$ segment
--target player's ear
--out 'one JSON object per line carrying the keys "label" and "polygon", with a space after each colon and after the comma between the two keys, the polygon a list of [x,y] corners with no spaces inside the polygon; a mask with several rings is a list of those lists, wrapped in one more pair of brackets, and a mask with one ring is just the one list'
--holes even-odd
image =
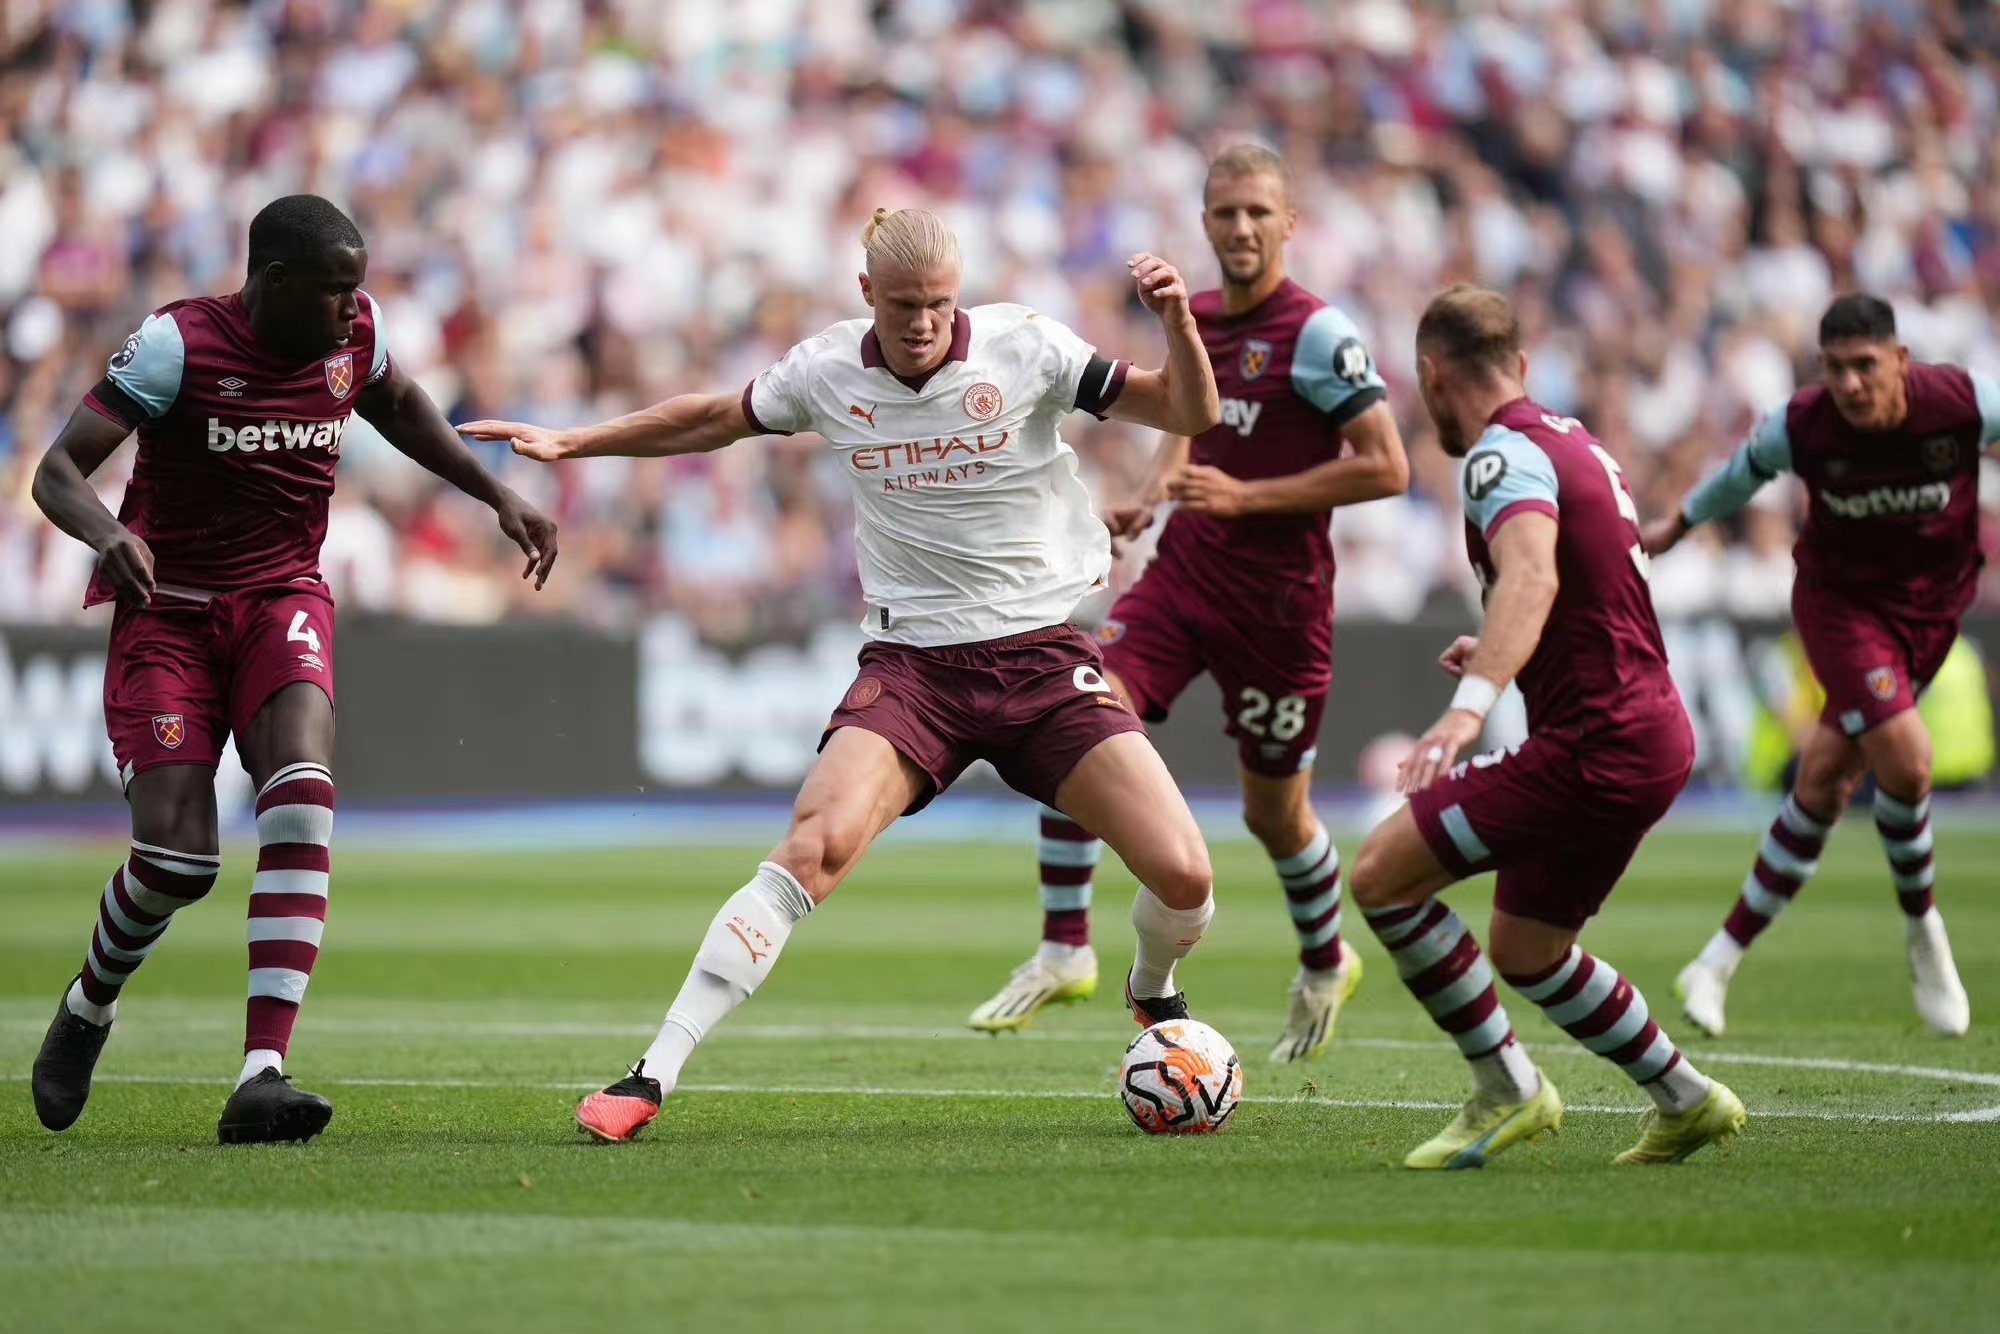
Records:
{"label": "player's ear", "polygon": [[870,277],[867,272],[863,271],[858,275],[860,291],[865,304],[873,309],[875,304]]}
{"label": "player's ear", "polygon": [[1528,355],[1524,348],[1517,352],[1517,378],[1524,386],[1527,382],[1529,365]]}
{"label": "player's ear", "polygon": [[1285,222],[1283,234],[1283,239],[1287,241],[1293,239],[1298,219],[1298,215],[1296,210],[1288,206],[1285,211]]}
{"label": "player's ear", "polygon": [[285,266],[282,261],[270,261],[262,269],[260,275],[262,285],[268,288],[277,288],[283,285],[288,275]]}

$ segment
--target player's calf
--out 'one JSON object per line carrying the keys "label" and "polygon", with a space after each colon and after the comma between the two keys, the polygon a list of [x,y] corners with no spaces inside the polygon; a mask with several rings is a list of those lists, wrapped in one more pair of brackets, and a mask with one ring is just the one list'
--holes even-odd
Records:
{"label": "player's calf", "polygon": [[336,796],[332,776],[324,764],[301,762],[280,767],[261,788],[256,805],[260,857],[249,900],[247,924],[249,997],[246,1008],[245,1059],[238,1081],[240,1087],[272,1070],[282,1075],[285,1056],[321,945],[327,912],[330,878],[330,844]]}
{"label": "player's calf", "polygon": [[575,1113],[580,1126],[603,1141],[630,1140],[655,1118],[665,1097],[672,1092],[687,1060],[712,1028],[753,994],[769,975],[795,924],[813,912],[816,903],[792,873],[773,861],[761,862],[756,876],[727,900],[710,924],[682,988],[667,1013],[653,1044],[626,1078],[584,1100]]}
{"label": "player's calf", "polygon": [[1040,896],[1044,913],[1043,950],[1045,958],[1060,959],[1062,951],[1084,949],[1090,945],[1089,914],[1094,892],[1094,873],[1102,854],[1102,843],[1081,826],[1051,806],[1041,808],[1038,853]]}
{"label": "player's calf", "polygon": [[[1542,1008],[1548,1018],[1586,1048],[1614,1063],[1647,1094],[1668,1126],[1687,1129],[1707,1125],[1701,1118],[1686,1120],[1705,1106],[1717,1105],[1710,1096],[1719,1086],[1692,1066],[1653,1019],[1644,996],[1612,967],[1572,944],[1557,962],[1535,971],[1508,972],[1505,979],[1516,991]],[[1720,1127],[1709,1127],[1715,1132],[1686,1147],[1687,1154],[1722,1134]],[[1740,1128],[1740,1120],[1728,1133]]]}
{"label": "player's calf", "polygon": [[220,872],[220,856],[177,852],[135,840],[128,857],[107,882],[82,970],[69,986],[34,1061],[31,1090],[40,1122],[48,1129],[60,1131],[75,1123],[87,1103],[94,1069],[108,1036],[123,987],[160,941],[175,912],[207,896]]}
{"label": "player's calf", "polygon": [[1185,996],[1175,985],[1175,967],[1200,941],[1214,916],[1213,896],[1205,896],[1193,907],[1171,907],[1147,885],[1142,884],[1135,896],[1131,917],[1136,937],[1135,960],[1126,982],[1127,1005],[1141,1026],[1187,1016]]}
{"label": "player's calf", "polygon": [[1725,1025],[1724,1009],[1728,985],[1750,944],[1785,911],[1817,869],[1834,821],[1813,812],[1796,791],[1789,793],[1760,845],[1758,855],[1723,926],[1676,979],[1676,990],[1689,1021],[1708,1036],[1722,1036]]}

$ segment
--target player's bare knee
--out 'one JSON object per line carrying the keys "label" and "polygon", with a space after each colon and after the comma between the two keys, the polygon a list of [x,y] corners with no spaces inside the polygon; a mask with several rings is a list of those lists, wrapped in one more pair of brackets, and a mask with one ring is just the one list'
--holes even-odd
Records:
{"label": "player's bare knee", "polygon": [[1314,837],[1316,821],[1308,803],[1291,803],[1276,805],[1246,800],[1243,811],[1244,826],[1271,856],[1278,857],[1292,856],[1301,851]]}
{"label": "player's bare knee", "polygon": [[136,782],[129,794],[134,840],[161,848],[186,853],[211,855],[219,851],[219,833],[212,792],[212,778],[206,772],[190,770],[189,774],[161,774],[141,776],[151,781]]}
{"label": "player's bare knee", "polygon": [[1546,971],[1565,957],[1574,938],[1561,938],[1547,931],[1525,932],[1507,929],[1502,918],[1495,921],[1489,935],[1487,951],[1491,965],[1504,978],[1529,978]]}
{"label": "player's bare knee", "polygon": [[1348,881],[1349,892],[1355,904],[1363,910],[1394,906],[1403,888],[1393,873],[1393,860],[1385,847],[1385,840],[1379,826],[1364,842],[1355,859]]}
{"label": "player's bare knee", "polygon": [[1917,803],[1930,794],[1932,786],[1932,757],[1927,749],[1919,753],[1899,757],[1895,763],[1882,766],[1876,773],[1878,787],[1896,799],[1908,803]]}
{"label": "player's bare knee", "polygon": [[797,816],[786,836],[768,859],[792,874],[815,902],[822,902],[833,892],[863,850],[862,841],[854,831],[841,828],[843,822],[824,813],[811,812]]}
{"label": "player's bare knee", "polygon": [[1169,907],[1177,909],[1196,908],[1209,899],[1212,890],[1213,874],[1206,846],[1196,833],[1181,843],[1170,855],[1162,856],[1147,871],[1143,881],[1154,895]]}

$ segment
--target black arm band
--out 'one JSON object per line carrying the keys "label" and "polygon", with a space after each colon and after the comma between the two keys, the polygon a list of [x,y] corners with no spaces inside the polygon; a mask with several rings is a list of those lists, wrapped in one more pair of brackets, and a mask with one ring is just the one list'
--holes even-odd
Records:
{"label": "black arm band", "polygon": [[1129,367],[1127,362],[1108,360],[1094,355],[1087,364],[1079,379],[1073,404],[1077,409],[1102,418],[1121,394]]}
{"label": "black arm band", "polygon": [[1344,426],[1371,407],[1385,399],[1385,391],[1378,387],[1369,387],[1355,393],[1341,403],[1326,415],[1330,424],[1337,429]]}
{"label": "black arm band", "polygon": [[88,397],[95,400],[105,413],[130,431],[149,418],[150,414],[108,375],[100,380],[89,393]]}

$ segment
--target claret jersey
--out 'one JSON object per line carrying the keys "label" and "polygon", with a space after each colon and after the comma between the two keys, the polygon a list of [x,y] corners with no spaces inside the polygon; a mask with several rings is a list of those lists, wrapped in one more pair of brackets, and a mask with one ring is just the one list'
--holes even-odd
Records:
{"label": "claret jersey", "polygon": [[[168,593],[207,595],[317,578],[339,448],[358,393],[392,371],[377,303],[364,292],[357,294],[360,311],[348,344],[304,363],[282,361],[257,342],[240,295],[177,301],[150,315],[111,359],[105,379],[84,400],[93,410],[138,435],[138,458],[118,518],[154,552],[156,582]],[[114,591],[100,575],[91,582],[86,606],[113,600]]]}

